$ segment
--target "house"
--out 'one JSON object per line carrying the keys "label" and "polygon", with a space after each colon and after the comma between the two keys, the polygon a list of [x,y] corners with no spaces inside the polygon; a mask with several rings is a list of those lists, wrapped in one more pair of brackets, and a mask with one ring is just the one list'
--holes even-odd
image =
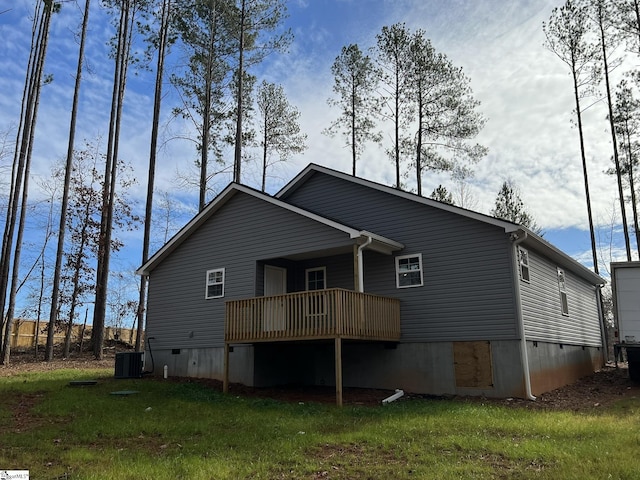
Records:
{"label": "house", "polygon": [[149,278],[146,333],[158,374],[166,364],[170,375],[214,378],[258,387],[282,384],[335,385],[338,404],[343,386],[394,389],[437,395],[475,395],[529,398],[571,382],[600,368],[604,359],[599,290],[604,280],[523,226],[422,197],[316,165],[310,165],[273,197],[239,184],[231,184],[136,272]]}

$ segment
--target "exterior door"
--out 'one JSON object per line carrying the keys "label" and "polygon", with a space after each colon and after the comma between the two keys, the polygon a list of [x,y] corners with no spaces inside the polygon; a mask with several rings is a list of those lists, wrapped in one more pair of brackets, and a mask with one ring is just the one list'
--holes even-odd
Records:
{"label": "exterior door", "polygon": [[[286,311],[284,298],[267,298],[264,303],[263,320],[263,330],[266,331],[286,330]],[[286,294],[286,268],[265,265],[264,270],[264,297],[271,297]]]}

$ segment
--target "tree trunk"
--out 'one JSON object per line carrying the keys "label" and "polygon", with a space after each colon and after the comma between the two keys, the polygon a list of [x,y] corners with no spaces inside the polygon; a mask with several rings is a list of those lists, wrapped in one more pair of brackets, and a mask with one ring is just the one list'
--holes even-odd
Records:
{"label": "tree trunk", "polygon": [[596,243],[591,204],[590,195],[584,140],[582,120],[580,105],[579,87],[577,73],[574,64],[572,67],[572,75],[574,87],[574,93],[580,145],[581,158],[583,170],[583,175],[589,227],[593,261],[595,274],[599,274]]}
{"label": "tree trunk", "polygon": [[235,144],[234,167],[234,182],[241,183],[242,142],[242,127],[243,105],[243,101],[244,51],[245,18],[246,14],[246,0],[241,0],[241,5],[239,49],[238,77],[237,100],[237,114],[236,125]]}
{"label": "tree trunk", "polygon": [[[209,47],[207,53],[207,70],[205,78],[205,99],[203,107],[202,124],[202,138],[200,166],[199,203],[199,212],[204,209],[206,202],[208,159],[208,155],[211,131],[212,97],[212,90],[214,82],[214,76],[213,71],[215,60],[215,34],[209,35]],[[217,22],[217,14],[214,6],[213,19],[214,24],[211,27],[211,32],[215,31],[215,26]]]}
{"label": "tree trunk", "polygon": [[[90,0],[85,0],[83,19],[77,64],[75,83],[72,104],[64,179],[63,194],[60,213],[56,258],[56,262],[54,270],[49,323],[48,327],[45,360],[49,361],[53,360],[54,328],[58,307],[60,284],[60,279],[64,254],[64,248],[66,228],[66,219],[67,215],[74,149],[78,104],[83,66],[84,51],[90,6]],[[68,339],[65,337],[65,356],[68,356]],[[69,322],[72,323],[73,316]]]}
{"label": "tree trunk", "polygon": [[103,193],[103,209],[101,219],[101,232],[99,245],[96,287],[92,335],[92,345],[95,358],[101,360],[103,356],[104,332],[106,317],[106,305],[110,258],[115,188],[118,166],[118,150],[122,110],[131,42],[132,26],[133,19],[130,15],[130,0],[124,0],[121,5],[121,12],[119,25],[117,49],[115,60],[114,82],[112,98],[111,115],[108,139],[107,156],[105,163],[105,173]]}
{"label": "tree trunk", "polygon": [[352,81],[351,106],[351,138],[352,160],[352,176],[356,176],[357,149],[356,142],[356,91],[355,78]]}
{"label": "tree trunk", "polygon": [[[151,137],[150,154],[147,187],[142,258],[142,264],[146,263],[148,259],[151,230],[154,185],[157,151],[158,129],[159,125],[162,95],[162,83],[163,79],[170,9],[170,0],[162,0],[161,21],[159,32],[158,54],[154,98],[154,106]],[[137,314],[138,326],[135,341],[135,351],[141,351],[142,341],[142,333],[144,329],[147,285],[147,278],[142,274],[140,282],[139,300]]]}
{"label": "tree trunk", "polygon": [[263,143],[262,176],[262,183],[261,187],[263,192],[265,192],[266,186],[266,172],[267,168],[268,148],[268,142],[269,144],[268,135],[268,127],[269,117],[272,113],[267,110],[268,106],[264,113],[264,132]]}
{"label": "tree trunk", "polygon": [[418,94],[419,98],[418,103],[418,122],[416,154],[416,174],[417,192],[418,196],[422,196],[422,184],[421,180],[422,170],[422,142],[423,120],[423,110],[422,93],[419,89]]}
{"label": "tree trunk", "polygon": [[394,131],[395,139],[395,158],[396,180],[396,189],[401,190],[400,169],[400,147],[399,143],[400,119],[400,101],[399,97],[400,93],[399,80],[399,75],[398,66],[396,66],[395,81],[395,113],[394,111],[395,119]]}
{"label": "tree trunk", "polygon": [[37,75],[39,57],[42,45],[43,28],[43,18],[45,14],[41,11],[43,3],[37,2],[35,7],[32,33],[31,46],[22,98],[21,110],[15,144],[17,148],[15,149],[11,175],[11,182],[7,207],[7,211],[2,243],[2,249],[0,259],[0,341],[4,338],[2,332],[6,332],[5,318],[5,304],[9,282],[9,276],[15,230],[17,219],[18,205],[24,174],[24,169],[26,141],[33,117],[34,87],[34,80]]}
{"label": "tree trunk", "polygon": [[631,252],[624,196],[620,166],[615,132],[613,112],[613,106],[610,87],[609,70],[607,55],[606,40],[604,26],[604,17],[602,0],[598,0],[596,7],[598,17],[597,21],[600,35],[600,42],[603,58],[604,75],[606,88],[608,109],[613,149],[613,155],[616,172],[618,191],[625,242],[627,260],[631,262]]}
{"label": "tree trunk", "polygon": [[22,164],[20,180],[16,180],[14,193],[13,220],[17,212],[18,200],[20,198],[21,205],[14,253],[9,302],[6,315],[5,335],[2,348],[2,363],[8,365],[10,357],[10,343],[18,281],[21,250],[27,207],[30,168],[40,94],[42,85],[43,68],[46,54],[51,16],[53,11],[53,1],[44,1],[44,7],[38,28],[37,40],[35,45],[36,51],[34,67],[27,79],[29,85],[28,92],[27,109],[24,119],[24,125],[18,155],[20,159],[18,163]]}
{"label": "tree trunk", "polygon": [[638,222],[638,214],[637,209],[634,176],[634,170],[633,155],[631,145],[631,138],[630,129],[627,118],[625,121],[625,127],[628,163],[627,173],[630,187],[633,218],[633,223],[636,242],[636,248],[640,257],[640,234]]}

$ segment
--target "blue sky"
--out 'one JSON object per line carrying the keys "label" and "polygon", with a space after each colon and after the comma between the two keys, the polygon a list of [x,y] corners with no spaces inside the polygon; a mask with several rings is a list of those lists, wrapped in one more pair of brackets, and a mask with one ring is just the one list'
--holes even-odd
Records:
{"label": "blue sky", "polygon": [[[339,137],[331,138],[321,133],[339,113],[327,105],[333,82],[330,68],[341,47],[355,42],[365,49],[373,45],[382,26],[404,21],[410,29],[423,29],[437,50],[445,54],[466,73],[488,123],[477,140],[489,148],[489,154],[475,168],[475,176],[467,185],[475,210],[488,214],[502,182],[509,177],[519,186],[523,200],[550,242],[590,267],[590,245],[577,131],[571,125],[573,102],[571,79],[565,65],[543,46],[542,22],[548,20],[553,8],[564,3],[557,0],[523,0],[508,2],[497,0],[289,0],[287,25],[295,36],[288,53],[271,55],[254,75],[282,84],[290,102],[300,110],[302,130],[308,135],[308,150],[288,164],[274,170],[267,189],[273,194],[310,162],[350,172],[350,155]],[[33,174],[46,179],[52,162],[61,160],[65,153],[77,46],[71,33],[80,23],[79,10],[69,3],[54,19],[45,71],[54,75],[54,82],[43,90],[36,137]],[[587,149],[595,223],[600,227],[602,266],[624,257],[618,217],[615,221],[616,188],[614,180],[602,173],[609,165],[611,150],[604,105],[600,102],[585,112]],[[32,0],[14,0],[6,13],[0,14],[0,132],[7,131],[17,120],[29,43]],[[84,78],[77,141],[107,134],[112,66],[106,55],[105,44],[113,31],[94,0],[90,23],[90,44],[87,51],[89,69]],[[132,76],[126,93],[121,157],[133,163],[140,183],[134,193],[142,205],[144,201],[153,88],[153,74],[145,73]],[[189,127],[176,120],[169,122],[171,102],[176,93],[167,85],[157,185],[192,209],[197,203],[197,190],[177,187],[176,172],[187,172],[196,155],[193,143],[175,139]],[[394,181],[394,168],[381,147],[368,146],[358,167],[358,175],[390,186]],[[128,234],[129,252],[116,263],[123,270],[132,270],[139,265],[141,231]],[[441,183],[451,190],[456,187],[447,175],[426,174],[423,189],[428,193]],[[247,166],[244,181],[251,186],[259,186],[257,167]],[[220,191],[231,178],[222,174],[217,183]],[[607,238],[613,230],[613,242]]]}

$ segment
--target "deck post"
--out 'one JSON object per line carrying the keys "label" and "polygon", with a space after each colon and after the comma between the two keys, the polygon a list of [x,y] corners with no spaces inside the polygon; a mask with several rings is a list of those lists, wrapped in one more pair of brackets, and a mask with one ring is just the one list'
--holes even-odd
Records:
{"label": "deck post", "polygon": [[337,406],[342,407],[343,403],[342,393],[342,340],[340,336],[335,337],[335,372],[336,394],[336,402]]}
{"label": "deck post", "polygon": [[353,247],[353,264],[354,286],[354,291],[360,291],[359,280],[359,267],[358,262],[359,264],[358,255],[358,245],[354,244]]}
{"label": "deck post", "polygon": [[223,389],[223,393],[228,393],[229,385],[229,344],[225,341],[224,350],[224,366]]}

